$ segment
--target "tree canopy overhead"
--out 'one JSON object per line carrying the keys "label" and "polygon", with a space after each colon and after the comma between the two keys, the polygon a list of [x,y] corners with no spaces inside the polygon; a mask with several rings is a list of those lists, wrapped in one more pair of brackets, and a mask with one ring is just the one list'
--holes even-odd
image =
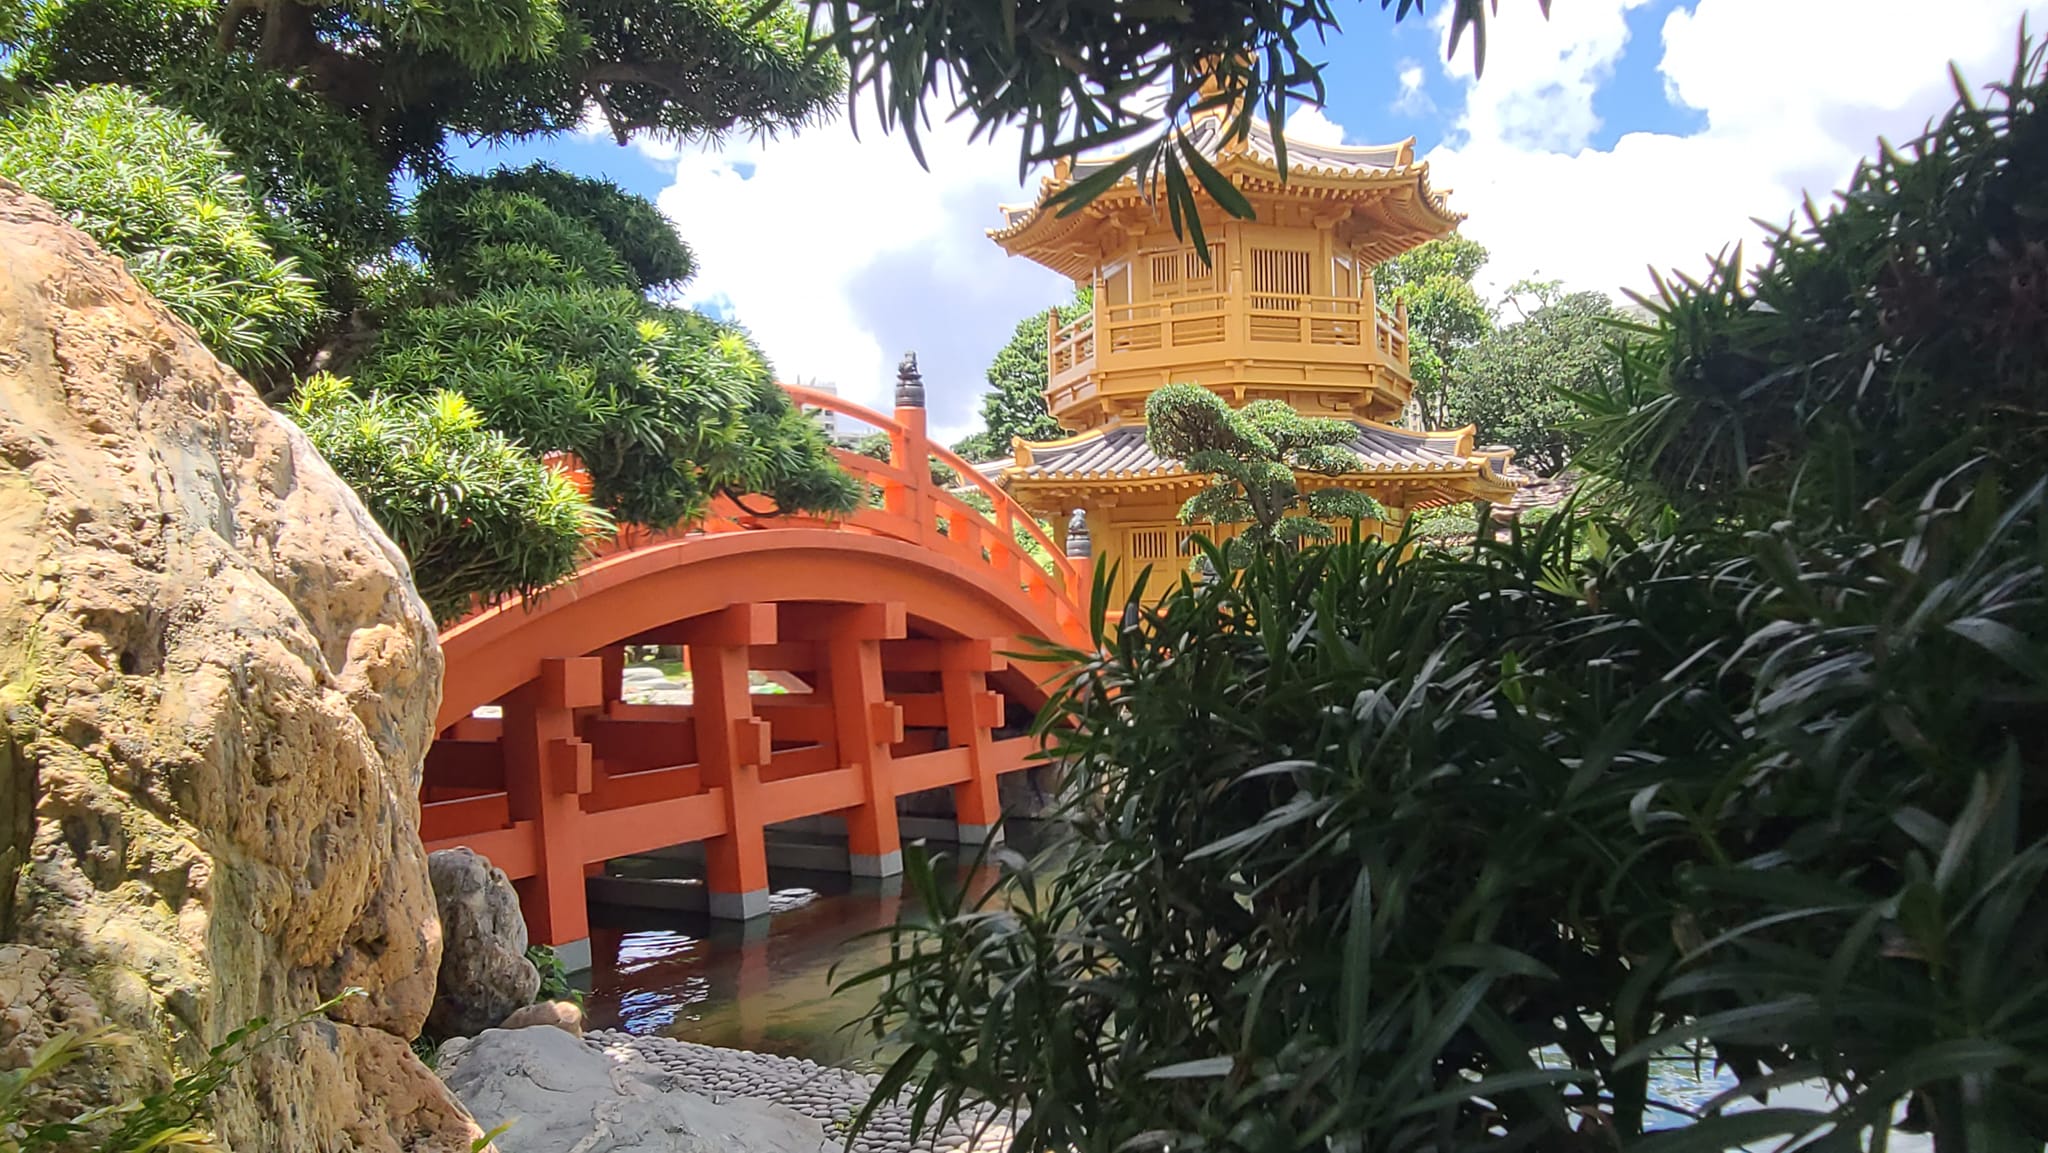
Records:
{"label": "tree canopy overhead", "polygon": [[[1188,143],[1182,130],[1195,110],[1229,107],[1226,138],[1244,140],[1255,115],[1269,120],[1284,164],[1284,123],[1291,104],[1322,104],[1324,89],[1317,51],[1342,24],[1328,0],[1225,0],[1141,5],[1112,0],[1059,0],[1049,3],[929,3],[924,0],[813,0],[814,16],[823,18],[823,39],[849,63],[852,107],[872,105],[884,126],[901,129],[922,158],[918,132],[929,123],[926,103],[941,93],[955,101],[980,138],[1006,126],[1021,129],[1020,175],[1034,163],[1114,145],[1129,155],[1062,194],[1071,202],[1082,201],[1131,174],[1167,199],[1176,233],[1186,224],[1203,250],[1193,191],[1200,187],[1237,215],[1250,215],[1249,206]],[[1469,44],[1476,68],[1483,70],[1487,17],[1499,0],[1442,0],[1449,10],[1450,52]],[[1379,0],[1396,21],[1425,14],[1425,0]],[[1546,14],[1551,0],[1535,0]]]}

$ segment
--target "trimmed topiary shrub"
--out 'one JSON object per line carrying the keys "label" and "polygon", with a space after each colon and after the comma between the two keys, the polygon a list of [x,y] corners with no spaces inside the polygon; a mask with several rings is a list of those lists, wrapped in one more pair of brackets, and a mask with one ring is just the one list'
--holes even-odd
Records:
{"label": "trimmed topiary shrub", "polygon": [[488,429],[476,409],[454,392],[407,398],[355,394],[346,379],[320,374],[304,382],[287,409],[329,463],[362,496],[368,508],[410,560],[416,585],[438,620],[449,621],[479,601],[487,603],[512,595],[532,595],[572,574],[596,535],[610,530],[609,519],[588,503],[573,483],[503,435]]}

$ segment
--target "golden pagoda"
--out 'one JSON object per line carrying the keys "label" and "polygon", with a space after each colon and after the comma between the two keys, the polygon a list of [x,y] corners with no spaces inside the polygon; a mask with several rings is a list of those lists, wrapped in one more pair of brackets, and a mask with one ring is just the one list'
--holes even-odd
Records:
{"label": "golden pagoda", "polygon": [[1188,138],[1255,207],[1255,218],[1241,221],[1197,189],[1209,261],[1175,233],[1131,176],[1080,210],[1064,217],[1048,198],[1117,159],[1061,161],[1032,205],[1003,209],[1006,223],[988,234],[1005,249],[1093,287],[1093,311],[1062,327],[1051,317],[1047,409],[1072,436],[1048,442],[1017,441],[996,477],[1023,506],[1054,521],[1069,554],[1119,566],[1119,599],[1140,568],[1179,564],[1191,535],[1217,529],[1179,524],[1178,511],[1208,480],[1147,449],[1143,422],[1147,397],[1167,383],[1190,382],[1207,387],[1235,406],[1272,397],[1306,415],[1342,418],[1357,424],[1360,470],[1340,477],[1302,476],[1302,488],[1334,486],[1370,493],[1389,511],[1388,522],[1364,527],[1391,535],[1413,509],[1476,499],[1508,500],[1507,449],[1474,450],[1473,428],[1423,432],[1394,426],[1412,392],[1406,312],[1376,306],[1372,271],[1377,264],[1454,230],[1461,219],[1429,185],[1427,164],[1414,161],[1413,140],[1382,147],[1320,146],[1289,140],[1286,178],[1282,179],[1268,126],[1256,120],[1242,139],[1227,139],[1224,110],[1197,115]]}

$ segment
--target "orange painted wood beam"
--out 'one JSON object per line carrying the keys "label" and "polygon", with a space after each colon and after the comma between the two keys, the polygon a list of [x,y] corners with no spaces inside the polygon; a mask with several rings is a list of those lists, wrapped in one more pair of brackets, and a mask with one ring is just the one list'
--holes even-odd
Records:
{"label": "orange painted wood beam", "polygon": [[901,759],[893,762],[893,780],[899,796],[928,789],[960,784],[970,779],[972,768],[967,748],[948,748]]}
{"label": "orange painted wood beam", "polygon": [[837,768],[839,763],[834,744],[824,743],[774,751],[769,765],[762,770],[763,782],[777,781],[813,774]]}
{"label": "orange painted wood beam", "polygon": [[602,855],[591,858],[597,860],[648,852],[674,845],[716,840],[728,834],[726,819],[727,799],[723,789],[709,788],[698,794],[587,814],[585,825],[591,842]]}
{"label": "orange painted wood beam", "polygon": [[839,769],[764,783],[761,793],[761,814],[765,822],[773,823],[858,807],[863,797],[863,779],[858,769]]}
{"label": "orange painted wood beam", "polygon": [[769,694],[760,694],[755,697],[754,714],[770,723],[773,738],[778,741],[820,742],[832,740],[835,734],[834,712],[827,703],[810,703],[803,696],[796,699],[807,703],[785,703],[790,698]]}
{"label": "orange painted wood beam", "polygon": [[602,705],[602,663],[595,657],[544,659],[535,680],[505,698],[503,747],[507,796],[513,819],[533,822],[537,843],[536,869],[517,884],[531,939],[552,945],[578,941],[589,935],[582,865],[593,858],[586,850],[579,797],[593,787],[590,750],[575,734],[575,708]]}
{"label": "orange painted wood beam", "polygon": [[649,768],[694,764],[698,758],[695,720],[625,720],[608,717],[593,717],[581,724],[582,737],[592,746],[598,758],[614,766],[614,772],[629,772]]}
{"label": "orange painted wood beam", "polygon": [[[593,813],[692,796],[703,791],[701,773],[697,765],[692,764],[654,768],[638,771],[601,775],[591,793],[584,798],[583,806],[586,816]],[[590,848],[609,853],[604,859],[623,854],[611,852],[608,846],[596,845]]]}
{"label": "orange painted wood beam", "polygon": [[[745,637],[723,634],[727,643],[690,645],[688,655],[693,678],[700,769],[705,787],[720,790],[724,800],[726,832],[706,844],[706,877],[713,917],[747,919],[767,913],[767,868],[763,824],[759,811],[760,767],[773,759],[768,725],[753,714],[748,674],[748,645],[775,641],[752,630]],[[754,606],[735,606],[747,609],[743,615],[750,629],[761,619]]]}
{"label": "orange painted wood beam", "polygon": [[443,738],[434,742],[429,748],[423,764],[423,781],[426,786],[501,791],[505,788],[502,752],[498,741],[463,741]]}
{"label": "orange painted wood beam", "polygon": [[822,658],[815,643],[807,641],[784,641],[774,644],[751,646],[749,656],[750,668],[764,671],[783,671],[800,674],[811,672],[820,667]]}
{"label": "orange painted wood beam", "polygon": [[486,858],[515,882],[533,878],[539,870],[538,840],[533,822],[515,822],[511,827],[469,833],[426,841],[423,847],[429,852],[458,847],[466,847]]}
{"label": "orange painted wood beam", "polygon": [[785,603],[780,606],[779,618],[782,635],[794,641],[827,641],[843,639],[878,641],[901,639],[907,637],[908,617],[906,605],[900,601],[881,601],[872,603],[845,604],[829,603]]}
{"label": "orange painted wood beam", "polygon": [[513,825],[506,795],[502,791],[442,800],[430,801],[422,805],[420,832],[422,842],[437,842],[472,834],[496,831]]}

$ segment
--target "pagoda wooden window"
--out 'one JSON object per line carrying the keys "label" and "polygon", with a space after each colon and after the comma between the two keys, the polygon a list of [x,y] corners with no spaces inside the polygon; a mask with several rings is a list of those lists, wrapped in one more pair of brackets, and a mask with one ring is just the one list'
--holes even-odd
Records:
{"label": "pagoda wooden window", "polygon": [[1146,258],[1150,275],[1151,299],[1165,300],[1218,293],[1223,290],[1224,244],[1216,243],[1209,246],[1209,262],[1205,265],[1199,252],[1190,248],[1151,253]]}
{"label": "pagoda wooden window", "polygon": [[1177,555],[1178,537],[1177,526],[1162,526],[1158,527],[1134,527],[1128,531],[1128,556],[1132,561],[1142,562],[1168,560]]}
{"label": "pagoda wooden window", "polygon": [[1298,310],[1300,306],[1299,298],[1312,294],[1312,259],[1309,250],[1253,247],[1250,251],[1251,306],[1255,309]]}

